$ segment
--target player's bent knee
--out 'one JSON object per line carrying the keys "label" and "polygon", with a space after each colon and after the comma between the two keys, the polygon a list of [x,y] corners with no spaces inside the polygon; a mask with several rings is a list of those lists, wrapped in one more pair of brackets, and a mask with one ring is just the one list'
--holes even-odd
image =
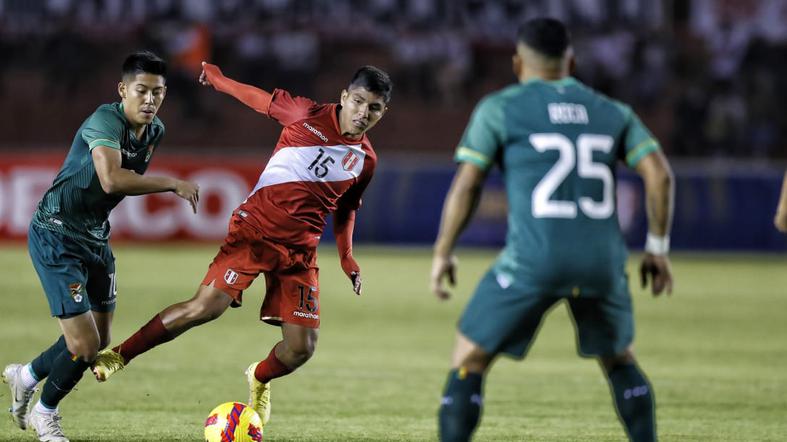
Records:
{"label": "player's bent knee", "polygon": [[600,362],[604,369],[608,372],[614,368],[621,365],[628,365],[636,363],[636,359],[632,348],[628,347],[621,353],[613,356],[601,357],[599,358]]}
{"label": "player's bent knee", "polygon": [[67,343],[67,347],[70,353],[80,358],[86,362],[93,362],[95,359],[99,350],[99,340],[90,338],[82,338],[78,339],[75,339]]}

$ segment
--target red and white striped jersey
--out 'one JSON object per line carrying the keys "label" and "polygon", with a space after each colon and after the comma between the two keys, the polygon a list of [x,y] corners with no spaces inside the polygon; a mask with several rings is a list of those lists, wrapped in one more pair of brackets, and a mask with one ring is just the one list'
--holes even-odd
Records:
{"label": "red and white striped jersey", "polygon": [[239,207],[237,212],[246,221],[259,229],[268,238],[288,245],[313,247],[318,244],[324,227],[326,215],[340,207],[356,211],[361,205],[361,196],[372,177],[376,164],[376,155],[366,134],[359,140],[350,140],[341,135],[337,112],[338,104],[318,104],[307,98],[293,97],[285,90],[275,89],[267,114],[284,126],[274,151],[251,194]]}

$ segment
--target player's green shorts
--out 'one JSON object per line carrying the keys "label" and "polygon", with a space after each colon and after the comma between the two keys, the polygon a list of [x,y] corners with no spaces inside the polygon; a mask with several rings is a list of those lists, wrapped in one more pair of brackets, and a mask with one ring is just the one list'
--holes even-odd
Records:
{"label": "player's green shorts", "polygon": [[109,245],[90,245],[80,242],[61,233],[48,230],[31,224],[28,237],[29,252],[34,266],[38,274],[48,301],[52,317],[69,318],[89,311],[106,312],[114,311],[116,303],[115,276],[115,260]]}
{"label": "player's green shorts", "polygon": [[459,321],[459,331],[490,354],[504,353],[516,358],[523,358],[534,340],[544,316],[555,304],[563,300],[567,301],[576,328],[578,343],[578,352],[583,356],[613,356],[621,353],[633,342],[634,326],[631,297],[628,291],[612,294],[606,297],[580,297],[572,298],[550,296],[524,295],[514,284],[504,289],[497,281],[495,272],[492,268],[482,279]]}

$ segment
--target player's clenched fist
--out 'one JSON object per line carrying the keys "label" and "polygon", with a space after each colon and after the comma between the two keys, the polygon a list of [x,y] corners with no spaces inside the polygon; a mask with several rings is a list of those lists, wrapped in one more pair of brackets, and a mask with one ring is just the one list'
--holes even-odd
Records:
{"label": "player's clenched fist", "polygon": [[195,214],[197,213],[197,206],[199,199],[199,186],[195,183],[183,180],[177,180],[175,187],[174,192],[177,196],[186,200],[189,202]]}
{"label": "player's clenched fist", "polygon": [[223,75],[219,67],[215,65],[207,63],[203,61],[202,64],[202,70],[199,79],[199,83],[205,86],[212,86],[212,83],[210,81],[210,77],[223,76]]}

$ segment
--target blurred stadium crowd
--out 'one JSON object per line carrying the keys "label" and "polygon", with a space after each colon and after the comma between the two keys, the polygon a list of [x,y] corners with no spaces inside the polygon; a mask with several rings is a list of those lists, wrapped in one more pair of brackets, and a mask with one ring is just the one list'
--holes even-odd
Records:
{"label": "blurred stadium crowd", "polygon": [[787,0],[447,0],[0,0],[0,109],[7,117],[0,120],[0,149],[65,146],[78,125],[99,103],[114,101],[119,65],[127,52],[141,47],[156,50],[170,62],[169,94],[162,115],[168,129],[167,148],[217,148],[227,146],[273,146],[279,129],[272,124],[260,124],[257,116],[227,98],[198,88],[199,61],[214,60],[230,77],[266,88],[280,87],[324,101],[334,100],[357,66],[373,63],[391,72],[396,85],[390,114],[372,135],[377,146],[399,150],[451,152],[478,97],[512,81],[510,58],[517,26],[527,18],[546,14],[566,21],[573,31],[578,62],[576,76],[585,82],[631,104],[661,140],[670,156],[696,157],[784,158],[787,114],[778,111],[778,97],[787,96]]}

